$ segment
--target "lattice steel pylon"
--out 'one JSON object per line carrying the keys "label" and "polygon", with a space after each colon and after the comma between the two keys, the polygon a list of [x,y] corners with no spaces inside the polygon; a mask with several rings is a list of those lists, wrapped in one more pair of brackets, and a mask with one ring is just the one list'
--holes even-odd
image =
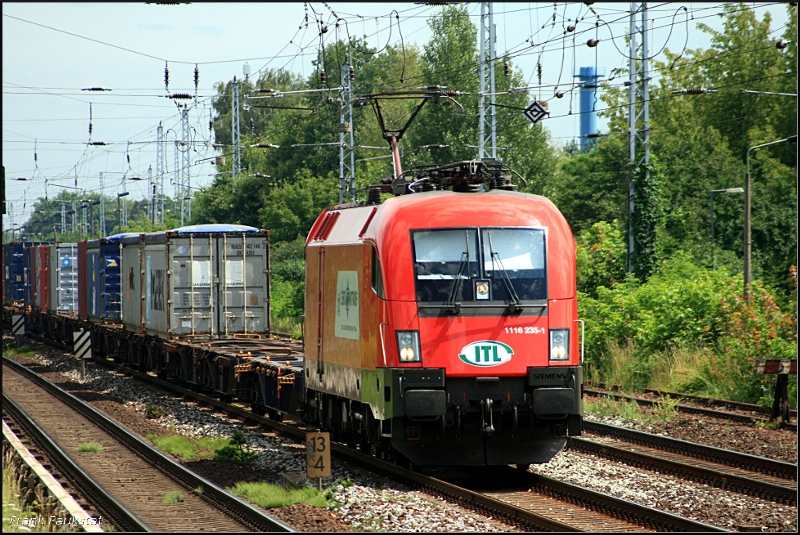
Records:
{"label": "lattice steel pylon", "polygon": [[163,127],[160,122],[157,128],[157,152],[156,183],[156,205],[153,216],[153,225],[159,225],[164,223],[164,199],[163,188],[164,178],[166,174],[166,165]]}
{"label": "lattice steel pylon", "polygon": [[[482,2],[481,6],[480,31],[479,40],[480,48],[479,52],[480,88],[479,111],[479,150],[478,159],[483,160],[488,159],[497,160],[496,132],[495,93],[495,75],[494,62],[496,58],[495,48],[496,34],[493,18],[492,2]],[[490,151],[487,155],[487,145],[491,146]],[[486,133],[487,128],[489,132],[488,139]],[[487,104],[489,109],[487,118]],[[487,93],[487,84],[489,88]]]}
{"label": "lattice steel pylon", "polygon": [[239,84],[235,76],[231,85],[232,91],[232,166],[231,172],[234,179],[238,177],[241,172],[241,154],[240,123],[239,88]]}
{"label": "lattice steel pylon", "polygon": [[354,148],[353,107],[352,103],[353,83],[350,71],[351,67],[347,58],[341,66],[341,96],[340,133],[340,180],[339,203],[343,203],[346,196],[352,203],[356,201],[355,181]]}
{"label": "lattice steel pylon", "polygon": [[188,136],[189,132],[188,117],[188,110],[185,106],[181,108],[181,142],[176,141],[176,176],[177,188],[181,205],[181,226],[185,225],[187,221],[191,221],[191,185],[189,155],[189,143]]}
{"label": "lattice steel pylon", "polygon": [[100,199],[101,200],[100,207],[100,235],[104,237],[107,236],[106,229],[105,203],[105,199],[103,178],[103,173],[102,170],[99,174],[99,184],[101,196]]}
{"label": "lattice steel pylon", "polygon": [[[630,273],[633,269],[633,259],[635,247],[635,236],[633,226],[635,180],[634,174],[637,167],[643,166],[645,178],[649,177],[650,150],[649,145],[650,132],[649,123],[649,60],[647,28],[647,4],[632,2],[630,16],[629,92],[629,146],[628,191],[628,243],[626,259],[626,270]],[[641,12],[641,23],[637,25],[636,18]],[[637,101],[641,106],[637,112]]]}

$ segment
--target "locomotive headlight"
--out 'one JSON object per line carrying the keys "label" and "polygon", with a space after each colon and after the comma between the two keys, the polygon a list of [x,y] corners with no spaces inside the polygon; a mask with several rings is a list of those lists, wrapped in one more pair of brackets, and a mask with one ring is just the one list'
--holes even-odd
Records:
{"label": "locomotive headlight", "polygon": [[401,363],[417,362],[421,362],[419,335],[418,331],[398,331],[396,333],[399,358]]}
{"label": "locomotive headlight", "polygon": [[557,361],[569,360],[569,329],[550,329],[550,360]]}

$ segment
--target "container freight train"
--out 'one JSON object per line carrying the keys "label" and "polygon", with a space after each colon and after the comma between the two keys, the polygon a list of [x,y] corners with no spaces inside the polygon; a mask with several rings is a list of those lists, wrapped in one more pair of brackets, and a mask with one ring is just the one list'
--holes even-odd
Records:
{"label": "container freight train", "polygon": [[[547,462],[565,445],[567,436],[581,434],[582,395],[581,323],[577,316],[574,237],[559,210],[545,197],[513,191],[509,169],[501,164],[473,161],[417,168],[371,190],[370,201],[329,207],[320,215],[308,235],[305,249],[306,284],[303,346],[269,336],[269,234],[248,227],[198,226],[151,234],[124,235],[78,244],[78,309],[71,311],[34,299],[20,303],[16,276],[39,277],[33,261],[21,269],[6,262],[6,312],[25,314],[29,324],[54,336],[83,328],[92,331],[95,357],[109,357],[197,388],[251,404],[252,411],[279,419],[290,412],[364,451],[415,465],[526,465]],[[69,330],[49,327],[51,321],[68,322]],[[379,192],[401,193],[381,203]],[[98,260],[88,261],[91,250],[97,251]]]}

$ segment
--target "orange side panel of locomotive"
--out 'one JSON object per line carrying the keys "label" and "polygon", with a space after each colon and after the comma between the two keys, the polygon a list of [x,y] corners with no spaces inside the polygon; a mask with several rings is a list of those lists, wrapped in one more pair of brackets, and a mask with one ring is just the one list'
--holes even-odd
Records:
{"label": "orange side panel of locomotive", "polygon": [[[372,247],[357,238],[374,210],[370,207],[345,210],[341,212],[329,211],[319,219],[311,231],[306,250],[306,294],[304,335],[306,360],[357,369],[375,369],[379,364],[377,357],[380,353],[380,324],[383,313],[381,301],[372,289],[371,275]],[[307,362],[306,368],[315,367]]]}

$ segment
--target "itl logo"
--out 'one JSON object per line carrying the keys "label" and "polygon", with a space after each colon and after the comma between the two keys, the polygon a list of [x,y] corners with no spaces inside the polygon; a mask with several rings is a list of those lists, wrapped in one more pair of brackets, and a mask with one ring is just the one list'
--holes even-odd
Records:
{"label": "itl logo", "polygon": [[459,359],[463,362],[470,365],[484,367],[498,366],[510,361],[513,355],[513,349],[505,344],[495,341],[484,340],[471,343],[463,347]]}

